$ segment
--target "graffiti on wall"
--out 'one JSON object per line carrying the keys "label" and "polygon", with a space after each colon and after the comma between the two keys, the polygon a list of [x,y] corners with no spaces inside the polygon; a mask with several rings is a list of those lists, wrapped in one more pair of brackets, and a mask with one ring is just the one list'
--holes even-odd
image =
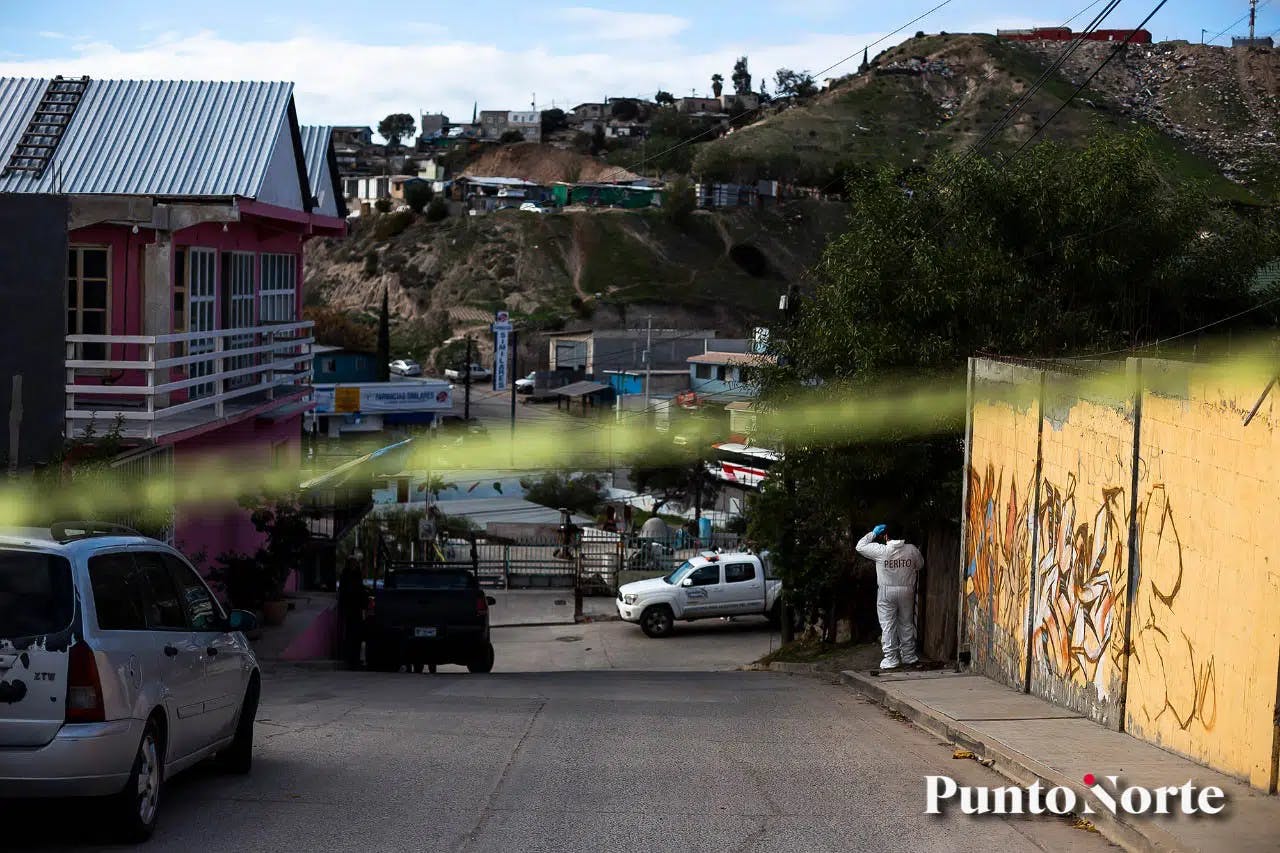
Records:
{"label": "graffiti on wall", "polygon": [[993,621],[1008,632],[1016,634],[1023,622],[1029,579],[1027,568],[1030,549],[1030,534],[1028,522],[1032,490],[1028,485],[1020,493],[1012,477],[1007,480],[1008,494],[1004,494],[1006,481],[1004,470],[997,472],[989,462],[984,475],[971,467],[969,471],[969,498],[967,511],[966,576],[966,593],[982,607],[990,600]]}
{"label": "graffiti on wall", "polygon": [[1217,717],[1217,686],[1214,656],[1203,656],[1184,630],[1174,627],[1179,623],[1175,612],[1182,589],[1184,573],[1183,548],[1174,515],[1163,484],[1155,484],[1140,511],[1139,574],[1133,614],[1128,713],[1131,719],[1149,732],[1169,716],[1180,731],[1190,731],[1194,725],[1208,732],[1214,728]]}
{"label": "graffiti on wall", "polygon": [[[1123,488],[1102,486],[1096,510],[1091,503],[1082,514],[1077,507],[1077,478],[1071,473],[1061,487],[1045,478],[1037,511],[1036,598],[1031,643],[1035,660],[1059,678],[1081,684],[1093,684],[1100,698],[1109,698],[1123,668],[1123,596],[1126,589],[1126,509]],[[1102,666],[1110,658],[1113,666]]]}

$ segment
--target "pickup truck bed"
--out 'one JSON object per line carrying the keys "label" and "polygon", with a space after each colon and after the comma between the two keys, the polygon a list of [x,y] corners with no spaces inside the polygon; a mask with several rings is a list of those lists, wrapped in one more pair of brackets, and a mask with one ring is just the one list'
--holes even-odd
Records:
{"label": "pickup truck bed", "polygon": [[365,624],[366,654],[370,669],[395,672],[402,666],[419,672],[424,666],[434,672],[438,664],[460,664],[475,672],[490,672],[495,657],[490,639],[488,605],[494,602],[481,591],[474,575],[468,569],[432,568],[393,569],[372,596],[372,611]]}

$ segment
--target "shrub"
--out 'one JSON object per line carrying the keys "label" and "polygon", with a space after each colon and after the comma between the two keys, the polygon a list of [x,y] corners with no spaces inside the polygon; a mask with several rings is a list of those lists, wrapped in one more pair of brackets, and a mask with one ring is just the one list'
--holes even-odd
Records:
{"label": "shrub", "polygon": [[374,207],[377,212],[385,214],[391,211],[391,199],[381,198],[375,201]]}
{"label": "shrub", "polygon": [[441,198],[437,197],[431,200],[430,204],[426,207],[425,217],[428,222],[440,222],[449,216],[448,204]]}
{"label": "shrub", "polygon": [[413,222],[413,214],[409,211],[401,211],[380,217],[374,228],[374,237],[378,240],[387,240],[400,234]]}
{"label": "shrub", "polygon": [[434,192],[430,184],[425,181],[412,181],[407,183],[404,190],[405,200],[413,212],[421,214],[426,206],[431,202],[434,196]]}
{"label": "shrub", "polygon": [[371,251],[364,256],[363,274],[367,277],[372,277],[377,275],[379,270],[379,264],[377,252]]}

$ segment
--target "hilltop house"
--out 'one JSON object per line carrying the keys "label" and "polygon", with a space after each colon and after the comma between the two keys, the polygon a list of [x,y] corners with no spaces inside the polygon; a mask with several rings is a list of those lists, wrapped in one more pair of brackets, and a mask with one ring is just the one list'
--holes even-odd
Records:
{"label": "hilltop house", "polygon": [[[299,460],[301,415],[311,406],[311,322],[301,321],[304,243],[316,236],[343,236],[346,221],[331,130],[298,126],[291,84],[0,78],[0,301],[7,309],[0,318],[2,407],[9,412],[11,377],[22,376],[20,465],[55,461],[64,441],[117,427],[121,441],[133,454],[120,465],[185,483],[290,464]],[[176,506],[167,536],[191,555],[252,550],[259,540],[246,511],[231,501]]]}
{"label": "hilltop house", "polygon": [[699,398],[707,398],[723,402],[754,399],[758,394],[759,388],[754,372],[762,366],[778,363],[776,356],[750,352],[725,352],[709,350],[701,354],[689,357],[690,389]]}

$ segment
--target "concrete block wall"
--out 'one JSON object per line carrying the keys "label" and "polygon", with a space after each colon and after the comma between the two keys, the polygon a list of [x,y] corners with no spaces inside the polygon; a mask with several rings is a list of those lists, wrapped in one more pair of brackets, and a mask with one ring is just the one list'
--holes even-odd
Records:
{"label": "concrete block wall", "polygon": [[1263,390],[1257,379],[1188,372],[1182,365],[1143,361],[1144,385],[1161,387],[1162,392],[1145,391],[1142,398],[1137,546],[1126,709],[1127,732],[1241,778],[1264,790],[1275,790],[1280,731],[1276,719],[1280,657],[1280,551],[1275,542],[1280,519],[1280,408],[1273,393],[1248,427],[1241,422]]}
{"label": "concrete block wall", "polygon": [[1280,558],[1274,544],[1280,501],[1280,403],[1270,397],[1249,427],[1240,423],[1265,386],[1265,378],[1149,360],[1130,360],[1124,376],[1102,386],[1083,386],[1072,377],[977,359],[972,364],[964,550],[965,631],[974,670],[1088,715],[1094,719],[1275,792],[1280,753]]}

